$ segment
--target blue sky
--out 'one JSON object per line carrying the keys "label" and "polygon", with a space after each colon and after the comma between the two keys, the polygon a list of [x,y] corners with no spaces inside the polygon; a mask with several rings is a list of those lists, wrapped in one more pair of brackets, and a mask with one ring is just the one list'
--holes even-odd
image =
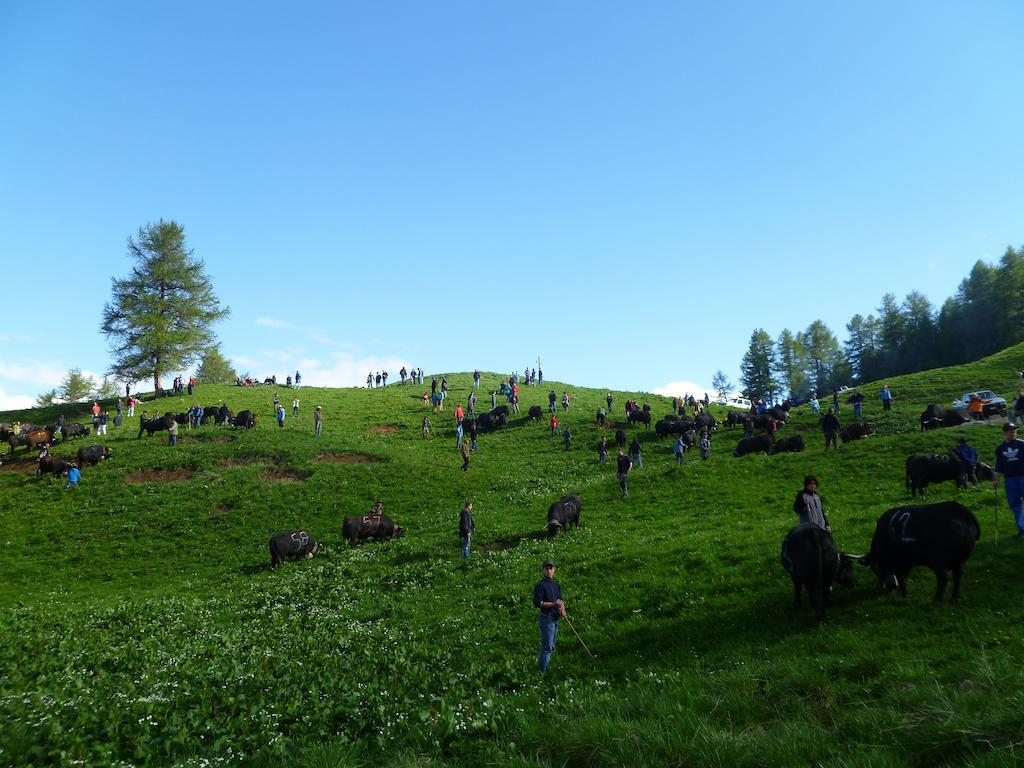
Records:
{"label": "blue sky", "polygon": [[58,3],[0,3],[0,254],[7,309],[0,327],[0,408],[25,405],[75,367],[100,375],[111,362],[98,326],[112,277],[127,274],[126,238],[160,217],[180,222],[232,317],[217,328],[225,351],[239,369],[259,376],[302,369],[307,385],[361,384],[367,371],[415,364],[427,370],[517,370],[541,357],[547,377],[589,386],[625,389],[707,388],[717,368],[735,380],[752,330],[801,330],[820,317],[843,339],[850,316],[874,311],[883,293],[920,290],[940,305],[979,258],[990,262],[1023,241],[1022,65],[1018,50],[1024,7],[1018,3],[533,3]]}

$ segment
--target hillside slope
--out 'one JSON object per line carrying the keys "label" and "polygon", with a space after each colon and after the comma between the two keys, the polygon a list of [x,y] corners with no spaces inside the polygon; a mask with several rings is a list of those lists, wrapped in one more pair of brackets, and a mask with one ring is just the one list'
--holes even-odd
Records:
{"label": "hillside slope", "polygon": [[[907,454],[945,451],[964,433],[987,458],[1001,436],[997,423],[920,434],[916,417],[928,402],[948,403],[963,390],[989,386],[1010,399],[1024,364],[1024,344],[973,364],[893,378],[894,410],[880,414],[876,384],[863,387],[878,435],[825,455],[814,415],[798,412],[780,434],[804,433],[809,449],[801,455],[730,457],[739,430],[716,432],[711,459],[675,466],[669,441],[632,427],[645,449],[645,467],[632,475],[629,500],[620,500],[613,465],[597,465],[595,413],[607,393],[554,382],[521,390],[522,410],[542,404],[546,422],[514,418],[508,430],[482,436],[468,472],[460,472],[451,413],[470,391],[471,376],[455,373],[443,415],[422,406],[422,389],[200,388],[194,400],[257,410],[260,421],[252,432],[215,427],[183,432],[176,449],[158,437],[136,440],[137,420],[109,436],[80,442],[110,445],[114,461],[84,470],[81,488],[65,492],[62,481],[31,476],[31,456],[0,467],[4,545],[0,555],[0,705],[0,764],[281,764],[414,764],[603,765],[1010,764],[1022,741],[1019,601],[1012,588],[1022,554],[1006,505],[999,511],[1000,545],[994,546],[995,495],[934,487],[929,500],[958,498],[978,515],[984,535],[969,564],[961,606],[931,604],[932,574],[914,571],[907,601],[882,593],[866,570],[855,590],[836,590],[828,627],[818,629],[808,606],[794,611],[789,580],[778,562],[779,543],[794,521],[790,503],[805,473],[816,472],[840,547],[864,552],[879,514],[910,499],[902,484]],[[544,557],[557,559],[573,624],[597,656],[591,660],[564,626],[546,678],[535,673],[537,630],[530,595]],[[339,536],[342,516],[363,514],[376,498],[409,533],[404,539],[349,548]],[[314,559],[270,570],[266,543],[272,533],[307,526],[328,548]],[[582,527],[551,541],[542,534],[547,505],[568,491],[584,498]],[[569,452],[546,424],[548,389],[572,392],[572,408],[558,417],[575,435]],[[469,563],[459,561],[458,511],[471,499],[478,529]],[[289,410],[284,430],[270,419],[275,391]],[[311,410],[320,403],[326,412],[324,436],[313,438]],[[623,404],[632,393],[616,393],[612,419],[624,421]],[[666,398],[647,396],[656,417],[670,411]],[[54,411],[10,415],[40,423],[54,419]],[[172,397],[145,406],[185,410]],[[424,414],[435,428],[430,440],[419,435]],[[80,446],[73,442],[53,452],[70,456]],[[498,374],[484,374],[484,388],[497,386]],[[300,418],[288,407],[298,394]]]}

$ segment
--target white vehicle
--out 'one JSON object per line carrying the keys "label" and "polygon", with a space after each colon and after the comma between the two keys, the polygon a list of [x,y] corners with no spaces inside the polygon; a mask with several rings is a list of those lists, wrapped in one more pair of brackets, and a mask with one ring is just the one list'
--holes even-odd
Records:
{"label": "white vehicle", "polygon": [[748,398],[738,396],[736,397],[729,397],[724,399],[720,398],[715,402],[726,407],[744,410],[750,410],[752,403]]}
{"label": "white vehicle", "polygon": [[971,400],[975,397],[979,397],[983,402],[983,414],[986,418],[995,415],[1005,416],[1007,407],[1005,399],[1000,397],[990,390],[981,390],[979,391],[964,393],[960,398],[953,402],[952,409],[961,410],[969,409]]}

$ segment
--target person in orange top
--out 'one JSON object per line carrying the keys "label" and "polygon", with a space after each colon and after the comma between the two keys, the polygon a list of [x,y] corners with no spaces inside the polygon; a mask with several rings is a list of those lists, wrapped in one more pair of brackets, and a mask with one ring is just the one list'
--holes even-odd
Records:
{"label": "person in orange top", "polygon": [[557,434],[558,428],[558,423],[556,415],[552,414],[550,421],[551,430],[551,434],[553,435]]}
{"label": "person in orange top", "polygon": [[983,400],[980,396],[974,394],[969,404],[968,409],[973,419],[978,420],[984,420],[984,416],[983,407],[987,400]]}
{"label": "person in orange top", "polygon": [[461,404],[458,404],[455,410],[455,415],[457,424],[461,424],[463,420],[464,416],[464,412]]}

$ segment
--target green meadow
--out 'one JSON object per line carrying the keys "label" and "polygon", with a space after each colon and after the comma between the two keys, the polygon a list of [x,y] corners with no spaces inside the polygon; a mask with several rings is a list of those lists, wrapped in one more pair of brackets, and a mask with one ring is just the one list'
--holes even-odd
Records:
{"label": "green meadow", "polygon": [[[803,405],[778,435],[804,434],[806,453],[732,458],[740,429],[718,429],[706,463],[692,452],[679,468],[671,442],[637,426],[646,464],[631,475],[629,499],[621,500],[613,463],[598,465],[595,414],[607,392],[555,381],[521,389],[522,414],[506,430],[483,435],[467,473],[455,445],[453,410],[470,392],[471,374],[453,372],[443,414],[422,405],[423,386],[355,389],[201,386],[193,398],[161,398],[138,408],[183,411],[193,402],[257,411],[255,430],[210,426],[181,431],[177,448],[162,434],[137,440],[138,416],[109,434],[57,445],[53,454],[72,457],[80,446],[102,444],[114,451],[112,461],[84,469],[80,488],[65,491],[63,479],[33,476],[34,458],[20,449],[0,469],[0,766],[905,766],[1011,766],[1024,764],[1024,641],[1021,585],[1024,551],[1001,493],[932,485],[927,501],[958,499],[978,515],[983,534],[967,567],[960,605],[933,603],[934,577],[927,569],[912,572],[907,599],[883,591],[868,569],[858,568],[855,589],[836,587],[827,625],[819,626],[809,605],[793,608],[791,583],[779,561],[780,542],[796,521],[790,505],[806,473],[816,473],[839,548],[864,553],[880,514],[912,500],[904,487],[904,461],[910,453],[946,452],[963,433],[989,462],[1002,433],[997,422],[920,433],[917,416],[929,402],[947,404],[964,391],[988,386],[1011,401],[1020,385],[1024,344],[971,364],[893,378],[861,387],[876,435],[825,454],[816,417]],[[549,673],[537,674],[537,614],[530,599],[542,559],[555,558],[570,617],[596,659],[562,626]],[[366,513],[376,498],[408,533],[404,539],[349,547],[340,536],[342,518]],[[270,535],[304,526],[327,547],[314,558],[270,569]],[[582,526],[552,540],[544,534],[547,507],[566,492],[583,499]],[[547,426],[547,392],[571,392],[571,450]],[[471,558],[461,562],[457,520],[464,501],[473,501],[476,530]],[[656,419],[670,412],[669,398],[615,391],[612,420],[624,424],[626,398],[650,402]],[[73,421],[89,421],[83,404],[0,415],[51,424],[60,409]],[[484,411],[502,375],[485,372],[477,406]],[[883,414],[877,394],[885,382],[894,392],[893,411]],[[288,410],[283,430],[271,418],[275,392]],[[313,437],[314,406],[325,409],[324,434]],[[525,419],[531,405],[545,407],[540,424]],[[420,435],[423,416],[434,426],[429,440]]]}

